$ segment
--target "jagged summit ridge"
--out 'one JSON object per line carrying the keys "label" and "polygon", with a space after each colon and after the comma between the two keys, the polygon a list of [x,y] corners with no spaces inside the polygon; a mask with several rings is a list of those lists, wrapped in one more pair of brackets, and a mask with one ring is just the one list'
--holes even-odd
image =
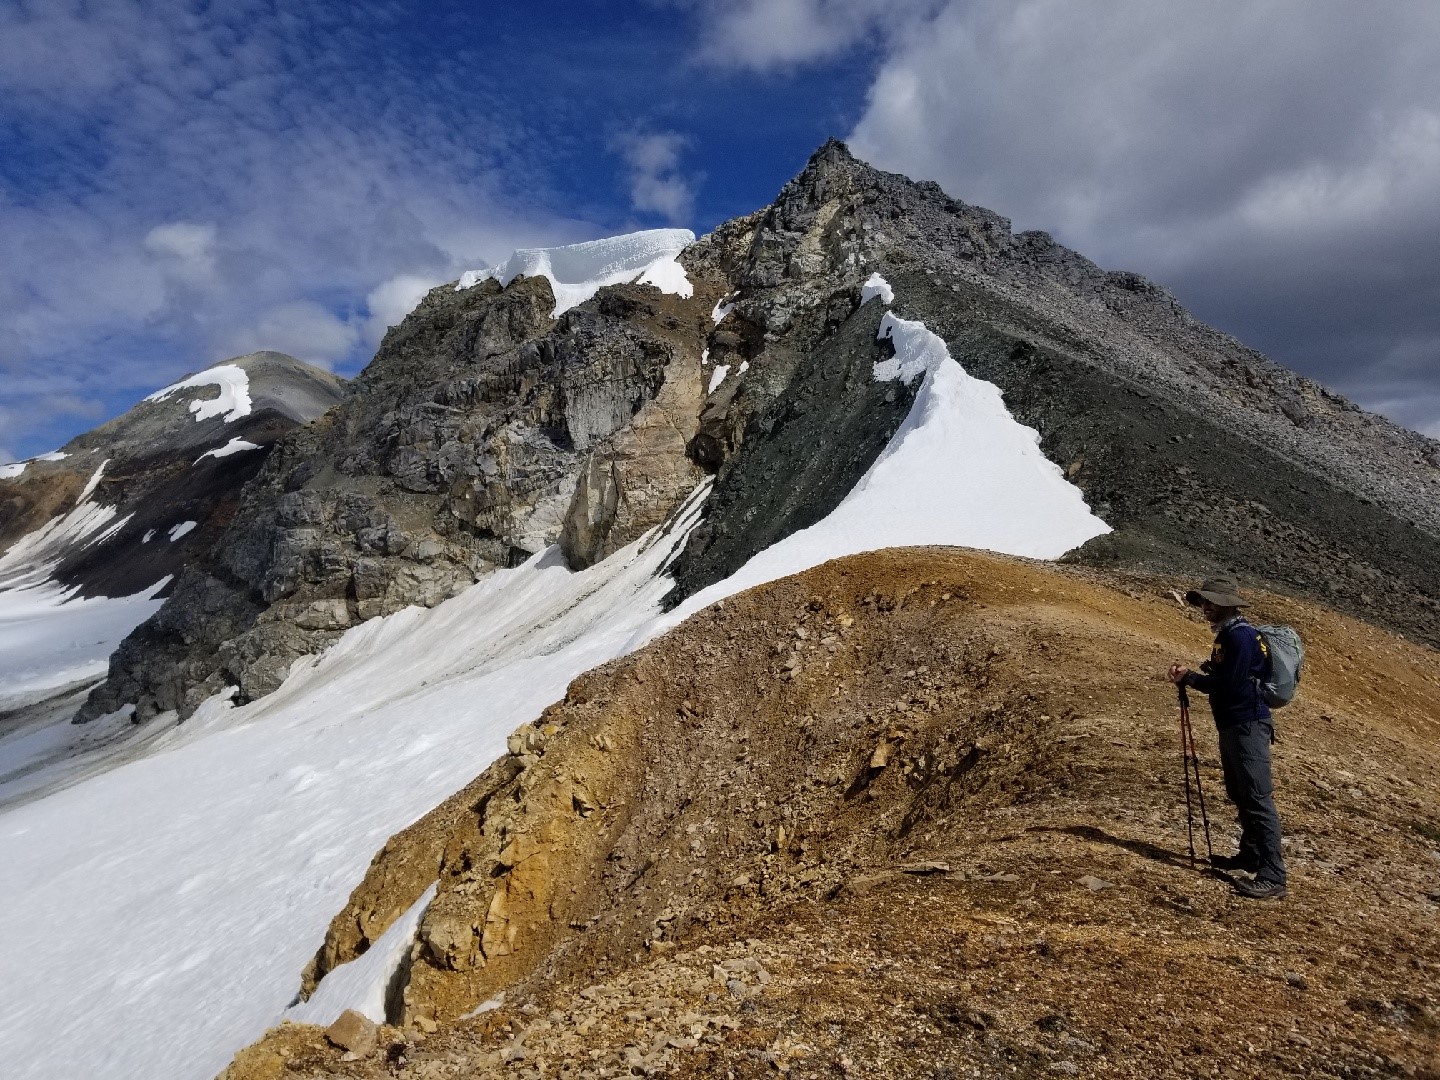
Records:
{"label": "jagged summit ridge", "polygon": [[223,686],[240,685],[243,701],[274,689],[295,657],[322,647],[347,626],[412,603],[433,604],[489,573],[559,541],[573,567],[592,564],[667,516],[705,472],[716,476],[703,522],[671,570],[678,600],[733,572],[763,548],[829,514],[875,460],[910,408],[909,389],[875,385],[868,371],[888,346],[876,341],[879,314],[859,303],[864,280],[879,271],[894,288],[896,314],[935,331],[967,372],[1000,386],[1008,406],[1114,531],[1077,556],[1114,564],[1193,569],[1214,566],[1285,584],[1438,641],[1439,470],[1426,459],[1430,441],[1362,412],[1190,317],[1167,292],[1130,273],[1105,271],[1041,233],[1013,233],[1006,218],[947,196],[939,187],[870,168],[834,141],[823,146],[769,208],[722,225],[677,254],[691,297],[629,283],[608,286],[556,317],[556,288],[546,276],[487,277],[469,289],[438,288],[389,335],[339,414],[287,440],[249,490],[231,531],[175,585],[176,600],[132,645],[87,714],[137,701],[141,711],[193,708]]}

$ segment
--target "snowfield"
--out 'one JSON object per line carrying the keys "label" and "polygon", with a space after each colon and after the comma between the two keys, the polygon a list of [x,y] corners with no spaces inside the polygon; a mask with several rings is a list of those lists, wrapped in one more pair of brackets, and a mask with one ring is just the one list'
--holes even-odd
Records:
{"label": "snowfield", "polygon": [[[502,570],[432,610],[413,608],[351,628],[326,654],[297,662],[278,692],[241,708],[217,695],[186,723],[152,735],[149,754],[0,814],[0,919],[0,1057],[11,1077],[145,1076],[159,1080],[207,1079],[284,1014],[328,924],[385,840],[461,787],[504,752],[506,735],[560,697],[575,675],[641,646],[714,600],[840,556],[895,544],[956,544],[1050,558],[1108,529],[1038,449],[1035,433],[1011,419],[995,386],[969,378],[923,325],[888,316],[882,328],[897,348],[876,378],[924,379],[907,420],[850,496],[825,520],[786,539],[667,615],[658,606],[670,583],[662,570],[697,522],[707,487],[696,489],[666,536],[656,531],[589,569],[571,573],[555,548],[512,570]],[[382,947],[329,975],[311,1002],[290,1014],[325,1023],[347,1006],[375,1013],[375,998],[423,912],[419,903]],[[548,270],[571,282],[613,274],[614,251],[579,244],[585,255],[517,253],[503,273]]]}
{"label": "snowfield", "polygon": [[654,285],[662,291],[683,297],[692,296],[693,287],[675,257],[697,238],[685,229],[655,229],[559,247],[516,250],[505,263],[486,269],[466,272],[457,283],[457,290],[468,288],[493,277],[504,287],[518,276],[545,276],[550,282],[557,302],[551,316],[558,318],[562,313],[592,298],[601,287],[629,282]]}
{"label": "snowfield", "polygon": [[[0,712],[40,700],[61,688],[80,682],[94,682],[106,674],[109,656],[133,628],[156,612],[164,602],[155,597],[169,584],[168,576],[141,593],[126,597],[77,598],[52,581],[23,588],[0,588]],[[0,749],[0,777],[4,772],[5,753]]]}

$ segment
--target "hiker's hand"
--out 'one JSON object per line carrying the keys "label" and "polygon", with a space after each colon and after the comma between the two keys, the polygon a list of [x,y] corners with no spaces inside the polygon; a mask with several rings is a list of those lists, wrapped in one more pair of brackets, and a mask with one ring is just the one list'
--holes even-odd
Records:
{"label": "hiker's hand", "polygon": [[1171,682],[1178,685],[1182,683],[1190,673],[1190,669],[1178,663],[1171,665],[1168,672],[1168,677]]}

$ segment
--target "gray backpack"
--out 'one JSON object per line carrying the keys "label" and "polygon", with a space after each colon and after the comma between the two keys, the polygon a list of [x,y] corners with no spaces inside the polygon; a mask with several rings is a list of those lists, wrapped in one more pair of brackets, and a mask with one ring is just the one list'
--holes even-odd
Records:
{"label": "gray backpack", "polygon": [[1304,657],[1304,646],[1298,633],[1291,627],[1283,625],[1259,625],[1254,627],[1263,638],[1269,658],[1269,663],[1265,676],[1259,680],[1259,690],[1267,705],[1272,709],[1283,707],[1293,700],[1301,679],[1301,669]]}

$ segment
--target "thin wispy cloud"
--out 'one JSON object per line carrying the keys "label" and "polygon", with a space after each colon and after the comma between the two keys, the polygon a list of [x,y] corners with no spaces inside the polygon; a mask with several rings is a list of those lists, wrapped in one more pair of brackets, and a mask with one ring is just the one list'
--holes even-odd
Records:
{"label": "thin wispy cloud", "polygon": [[940,5],[934,0],[700,0],[694,5],[701,18],[699,58],[708,63],[736,66],[757,71],[777,71],[794,64],[824,60],[867,42],[878,51],[890,37],[933,12]]}
{"label": "thin wispy cloud", "polygon": [[1019,228],[1043,228],[1105,265],[1140,270],[1173,288],[1198,314],[1278,359],[1416,427],[1440,430],[1440,7],[1426,0],[1369,5],[1362,20],[1343,0],[1220,0],[1203,6],[1168,0],[650,0],[637,5],[580,5],[548,0],[487,10],[483,22],[465,5],[326,0],[281,9],[270,0],[14,0],[0,8],[0,393],[0,446],[27,454],[46,449],[186,371],[250,347],[280,348],[351,373],[429,286],[502,258],[515,246],[582,240],[635,223],[694,224],[763,206],[827,134],[844,134],[860,156],[1011,216]]}
{"label": "thin wispy cloud", "polygon": [[313,362],[353,369],[363,363],[385,331],[429,287],[501,256],[518,244],[577,239],[593,230],[516,196],[525,185],[525,155],[505,153],[514,134],[476,109],[447,107],[464,90],[446,72],[401,70],[386,61],[382,38],[397,16],[387,4],[313,5],[303,20],[278,15],[269,4],[228,3],[217,20],[214,7],[187,0],[69,4],[50,1],[0,10],[0,90],[14,119],[11,151],[0,164],[0,307],[8,316],[0,341],[0,395],[10,407],[0,418],[0,442],[13,446],[60,414],[38,409],[42,398],[94,411],[104,402],[160,385],[177,374],[256,347],[284,349]]}

